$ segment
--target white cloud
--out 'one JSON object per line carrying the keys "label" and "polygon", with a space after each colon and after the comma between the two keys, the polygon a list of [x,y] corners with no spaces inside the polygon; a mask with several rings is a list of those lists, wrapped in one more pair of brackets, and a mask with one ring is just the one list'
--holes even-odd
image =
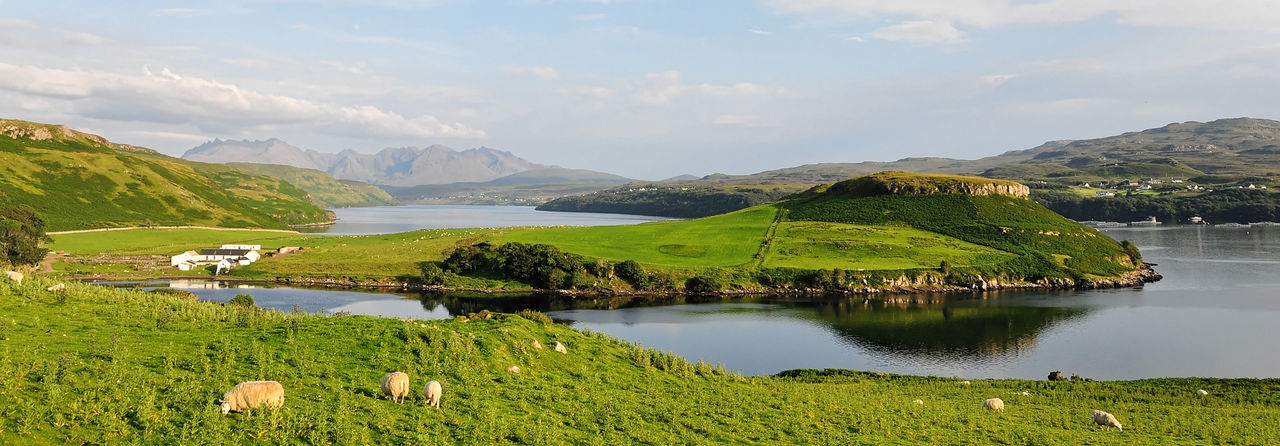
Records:
{"label": "white cloud", "polygon": [[127,75],[101,71],[49,69],[0,63],[0,88],[30,96],[62,100],[66,108],[79,115],[97,119],[162,123],[188,123],[211,130],[288,127],[312,129],[316,132],[347,136],[407,137],[422,138],[438,137],[466,139],[485,138],[486,133],[460,123],[448,123],[429,115],[409,117],[367,105],[347,105],[314,101],[303,98],[264,93],[209,79],[181,76],[163,68],[158,74],[146,68],[141,75]]}
{"label": "white cloud", "polygon": [[153,11],[151,15],[158,16],[189,17],[200,16],[202,12],[199,10],[187,8],[164,8]]}
{"label": "white cloud", "polygon": [[755,29],[749,29],[748,32],[753,34],[760,35],[766,35],[766,36],[775,34],[774,32],[770,31]]}
{"label": "white cloud", "polygon": [[750,83],[740,83],[729,85],[715,85],[706,83],[693,85],[680,82],[681,74],[677,71],[667,71],[659,73],[647,75],[643,81],[631,84],[628,88],[630,92],[629,96],[638,104],[661,105],[669,104],[675,99],[691,96],[718,97],[781,95],[786,93],[785,89],[771,87]]}
{"label": "white cloud", "polygon": [[542,79],[551,80],[559,79],[559,72],[553,68],[540,66],[504,66],[500,68],[505,72],[524,75],[531,75]]}
{"label": "white cloud", "polygon": [[825,19],[840,17],[852,19],[886,16],[903,16],[917,20],[941,21],[982,28],[992,28],[1006,25],[1074,22],[1103,17],[1114,17],[1115,23],[1136,26],[1176,27],[1222,30],[1240,30],[1280,32],[1280,3],[1272,0],[1053,0],[1031,2],[1012,0],[766,0],[776,11]]}
{"label": "white cloud", "polygon": [[842,39],[846,41],[858,42],[860,43],[865,41],[863,37],[857,36],[849,36]]}
{"label": "white cloud", "polygon": [[989,85],[996,86],[1001,85],[1017,76],[1010,74],[995,74],[993,75],[987,75],[982,78],[983,82]]}
{"label": "white cloud", "polygon": [[903,41],[921,44],[953,44],[965,42],[965,34],[954,27],[951,22],[944,21],[920,20],[918,21],[909,21],[876,30],[871,33],[872,37],[879,39],[893,41]]}

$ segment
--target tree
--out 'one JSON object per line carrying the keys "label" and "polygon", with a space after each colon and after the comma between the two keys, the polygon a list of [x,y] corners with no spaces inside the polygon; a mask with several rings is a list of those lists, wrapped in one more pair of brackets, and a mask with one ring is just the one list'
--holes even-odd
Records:
{"label": "tree", "polygon": [[33,265],[41,261],[47,253],[47,249],[40,246],[40,242],[46,242],[50,240],[45,233],[45,221],[31,207],[24,205],[0,206],[0,262],[16,265],[28,264]]}

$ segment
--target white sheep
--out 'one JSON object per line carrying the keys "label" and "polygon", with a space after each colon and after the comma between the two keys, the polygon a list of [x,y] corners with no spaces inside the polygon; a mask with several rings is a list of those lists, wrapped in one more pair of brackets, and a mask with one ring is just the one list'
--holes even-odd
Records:
{"label": "white sheep", "polygon": [[967,386],[971,385],[971,382],[967,380],[963,381],[961,381],[960,384]]}
{"label": "white sheep", "polygon": [[913,401],[913,403],[918,405],[922,405],[924,404],[923,400],[919,399],[917,399]]}
{"label": "white sheep", "polygon": [[6,269],[5,274],[9,280],[13,281],[16,284],[20,285],[24,277],[22,273],[14,271],[7,271]]}
{"label": "white sheep", "polygon": [[538,349],[543,349],[543,347],[538,340],[536,340],[536,339],[532,341],[532,344],[533,348]]}
{"label": "white sheep", "polygon": [[429,406],[439,407],[440,401],[442,394],[442,385],[437,381],[434,380],[427,383],[424,388],[423,393],[424,398],[426,399]]}
{"label": "white sheep", "polygon": [[1092,414],[1092,419],[1096,424],[1107,427],[1113,427],[1121,431],[1122,431],[1121,423],[1111,414],[1107,412],[1099,410],[1094,410]]}
{"label": "white sheep", "polygon": [[246,381],[238,384],[224,394],[220,402],[222,415],[225,415],[233,411],[239,412],[257,408],[263,406],[273,409],[279,409],[284,403],[284,389],[278,381]]}
{"label": "white sheep", "polygon": [[1209,395],[1209,392],[1203,389],[1198,389],[1196,392],[1198,396],[1204,397]]}
{"label": "white sheep", "polygon": [[52,292],[56,292],[65,290],[66,286],[65,283],[59,283],[54,285],[47,288],[46,289],[47,291]]}
{"label": "white sheep", "polygon": [[1001,398],[991,398],[984,401],[983,406],[988,409],[998,412],[1003,412],[1004,408],[1004,404]]}
{"label": "white sheep", "polygon": [[567,347],[563,344],[562,343],[557,341],[554,345],[553,349],[557,352],[564,354],[567,354]]}
{"label": "white sheep", "polygon": [[399,403],[410,393],[410,386],[408,374],[402,372],[397,371],[386,374],[382,380],[381,387],[384,394],[391,397],[393,401]]}
{"label": "white sheep", "polygon": [[517,374],[521,373],[521,368],[515,365],[513,365],[509,367],[508,366],[507,371],[511,373]]}

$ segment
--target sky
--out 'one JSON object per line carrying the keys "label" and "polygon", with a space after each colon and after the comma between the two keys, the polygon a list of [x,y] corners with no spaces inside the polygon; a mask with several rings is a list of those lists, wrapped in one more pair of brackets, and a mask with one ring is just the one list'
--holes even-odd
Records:
{"label": "sky", "polygon": [[640,179],[660,179],[682,174],[747,173],[819,162],[888,161],[911,156],[939,156],[970,159],[1033,147],[1049,140],[1095,138],[1182,122],[1234,117],[1280,118],[1280,2],[1269,0],[494,0],[0,1],[0,117],[59,124],[176,156],[210,139],[281,139],[302,148],[328,152],[442,144],[458,149],[486,146],[508,151],[534,162],[603,171]]}

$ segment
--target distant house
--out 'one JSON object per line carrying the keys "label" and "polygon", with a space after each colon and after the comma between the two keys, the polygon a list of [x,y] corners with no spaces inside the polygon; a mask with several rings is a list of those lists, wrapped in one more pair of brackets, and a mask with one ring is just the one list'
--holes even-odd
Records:
{"label": "distant house", "polygon": [[1114,197],[1115,195],[1116,194],[1112,191],[1108,190],[1100,190],[1095,192],[1096,197]]}
{"label": "distant house", "polygon": [[188,251],[171,257],[171,266],[176,267],[182,271],[190,271],[197,265],[200,260],[200,255],[195,251]]}
{"label": "distant house", "polygon": [[223,245],[219,248],[209,248],[196,251],[188,251],[171,257],[171,265],[183,271],[189,271],[201,264],[216,264],[218,273],[238,265],[248,265],[260,259],[262,255],[257,251],[261,249],[261,245]]}

